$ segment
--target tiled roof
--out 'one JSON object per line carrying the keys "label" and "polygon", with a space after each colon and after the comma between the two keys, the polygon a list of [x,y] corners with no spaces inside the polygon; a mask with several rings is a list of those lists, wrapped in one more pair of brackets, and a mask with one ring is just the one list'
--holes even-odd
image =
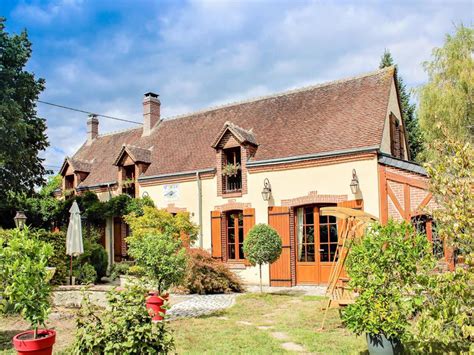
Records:
{"label": "tiled roof", "polygon": [[214,168],[216,163],[215,150],[211,146],[222,130],[226,122],[230,122],[243,138],[249,141],[258,139],[258,147],[251,161],[259,161],[335,151],[358,149],[366,147],[380,146],[388,104],[390,90],[395,68],[390,67],[360,76],[304,88],[270,96],[210,109],[171,119],[166,119],[153,129],[149,136],[142,137],[142,127],[112,134],[99,135],[90,145],[84,144],[74,156],[74,159],[93,160],[91,172],[81,185],[94,185],[105,182],[115,181],[117,174],[113,164],[123,145],[131,145],[150,151],[151,164],[143,176],[151,176]]}
{"label": "tiled roof", "polygon": [[388,155],[382,154],[380,154],[378,160],[379,163],[389,166],[409,171],[422,175],[427,176],[427,173],[425,169],[421,166],[413,162],[399,159],[393,157]]}
{"label": "tiled roof", "polygon": [[237,138],[240,143],[250,143],[254,145],[257,145],[256,139],[254,134],[252,130],[248,131],[236,125],[231,122],[226,122],[223,128],[219,134],[217,138],[211,146],[215,148],[217,146],[224,135],[228,130]]}
{"label": "tiled roof", "polygon": [[151,150],[149,149],[145,149],[131,145],[123,145],[122,148],[116,158],[114,162],[114,165],[118,165],[124,153],[128,154],[134,162],[152,163],[151,162]]}
{"label": "tiled roof", "polygon": [[89,173],[91,170],[92,166],[92,162],[82,160],[75,158],[66,157],[64,161],[60,170],[60,174],[61,173],[65,170],[67,165],[71,165],[72,169],[75,171],[81,172],[85,172]]}

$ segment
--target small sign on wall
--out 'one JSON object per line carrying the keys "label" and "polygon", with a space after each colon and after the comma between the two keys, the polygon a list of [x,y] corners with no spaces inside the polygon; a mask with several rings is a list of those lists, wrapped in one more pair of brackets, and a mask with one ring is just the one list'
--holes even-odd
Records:
{"label": "small sign on wall", "polygon": [[163,195],[165,200],[170,201],[178,200],[179,198],[179,184],[171,184],[169,185],[164,185],[163,188]]}

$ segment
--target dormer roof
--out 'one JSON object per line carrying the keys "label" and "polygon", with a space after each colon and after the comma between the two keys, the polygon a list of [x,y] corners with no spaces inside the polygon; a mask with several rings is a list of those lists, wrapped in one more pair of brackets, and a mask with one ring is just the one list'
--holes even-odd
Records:
{"label": "dormer roof", "polygon": [[222,129],[219,133],[211,146],[216,149],[227,132],[230,132],[237,140],[240,144],[249,143],[256,146],[257,142],[254,134],[252,130],[253,129],[247,130],[236,125],[231,122],[227,121],[224,125]]}
{"label": "dormer roof", "polygon": [[72,166],[71,167],[74,172],[79,172],[90,173],[92,166],[92,162],[84,160],[81,160],[76,158],[66,157],[63,163],[59,172],[59,174],[64,176],[67,170],[68,166]]}
{"label": "dormer roof", "polygon": [[124,156],[127,155],[132,159],[134,163],[144,163],[151,164],[151,149],[146,149],[131,145],[123,145],[113,164],[118,167]]}

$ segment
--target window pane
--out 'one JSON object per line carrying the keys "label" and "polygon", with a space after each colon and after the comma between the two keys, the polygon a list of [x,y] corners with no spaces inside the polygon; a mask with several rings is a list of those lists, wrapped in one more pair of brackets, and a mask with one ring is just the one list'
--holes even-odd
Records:
{"label": "window pane", "polygon": [[337,230],[337,226],[335,225],[330,225],[330,241],[334,243],[335,241],[336,243],[338,239]]}
{"label": "window pane", "polygon": [[309,243],[314,244],[314,227],[312,226],[306,226],[306,243]]}
{"label": "window pane", "polygon": [[324,216],[320,215],[319,220],[320,223],[328,223],[328,216]]}
{"label": "window pane", "polygon": [[329,216],[329,223],[336,223],[336,217],[334,216]]}
{"label": "window pane", "polygon": [[239,244],[239,259],[244,259],[243,244]]}
{"label": "window pane", "polygon": [[315,247],[313,243],[313,245],[309,244],[307,246],[307,259],[306,261],[310,262],[314,262],[315,260]]}
{"label": "window pane", "polygon": [[306,221],[304,222],[307,224],[314,224],[314,219],[313,208],[305,208]]}
{"label": "window pane", "polygon": [[333,261],[337,246],[336,244],[331,244],[330,247],[330,260],[328,261]]}
{"label": "window pane", "polygon": [[305,261],[306,247],[305,245],[301,245],[299,246],[298,255],[298,261],[303,262]]}
{"label": "window pane", "polygon": [[328,241],[328,226],[326,225],[320,225],[320,242],[323,243],[327,243]]}
{"label": "window pane", "polygon": [[229,244],[228,247],[228,258],[231,259],[235,259],[235,244]]}
{"label": "window pane", "polygon": [[242,243],[244,242],[244,233],[243,228],[239,228],[239,241],[237,242]]}
{"label": "window pane", "polygon": [[228,218],[228,227],[233,227],[234,225],[234,214],[230,214]]}
{"label": "window pane", "polygon": [[228,243],[235,243],[235,232],[234,228],[229,228],[228,231]]}
{"label": "window pane", "polygon": [[320,252],[320,259],[322,262],[326,262],[329,261],[329,246],[327,244],[324,244],[320,245],[320,247],[321,251]]}
{"label": "window pane", "polygon": [[238,224],[239,226],[243,226],[243,215],[244,214],[240,213],[238,215]]}

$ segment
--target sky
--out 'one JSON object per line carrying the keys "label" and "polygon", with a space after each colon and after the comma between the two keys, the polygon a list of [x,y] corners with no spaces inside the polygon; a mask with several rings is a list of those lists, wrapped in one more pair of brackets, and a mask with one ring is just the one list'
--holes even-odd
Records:
{"label": "sky", "polygon": [[[428,80],[421,63],[430,59],[433,48],[442,46],[447,33],[453,33],[456,24],[473,25],[474,0],[430,1],[267,1],[261,0],[249,1],[170,1],[78,0],[22,1],[0,0],[0,15],[7,18],[6,31],[17,34],[26,28],[33,46],[33,55],[26,68],[46,80],[46,90],[40,95],[40,100],[98,113],[142,122],[142,95],[150,90],[160,95],[162,117],[166,119],[209,107],[365,73],[376,70],[385,48],[391,52],[399,69],[399,73],[409,88],[415,88]],[[38,103],[38,115],[47,119],[50,146],[43,154],[46,167],[57,172],[65,157],[70,156],[85,142],[87,115],[56,108]],[[136,125],[100,118],[100,134],[137,126]]]}

